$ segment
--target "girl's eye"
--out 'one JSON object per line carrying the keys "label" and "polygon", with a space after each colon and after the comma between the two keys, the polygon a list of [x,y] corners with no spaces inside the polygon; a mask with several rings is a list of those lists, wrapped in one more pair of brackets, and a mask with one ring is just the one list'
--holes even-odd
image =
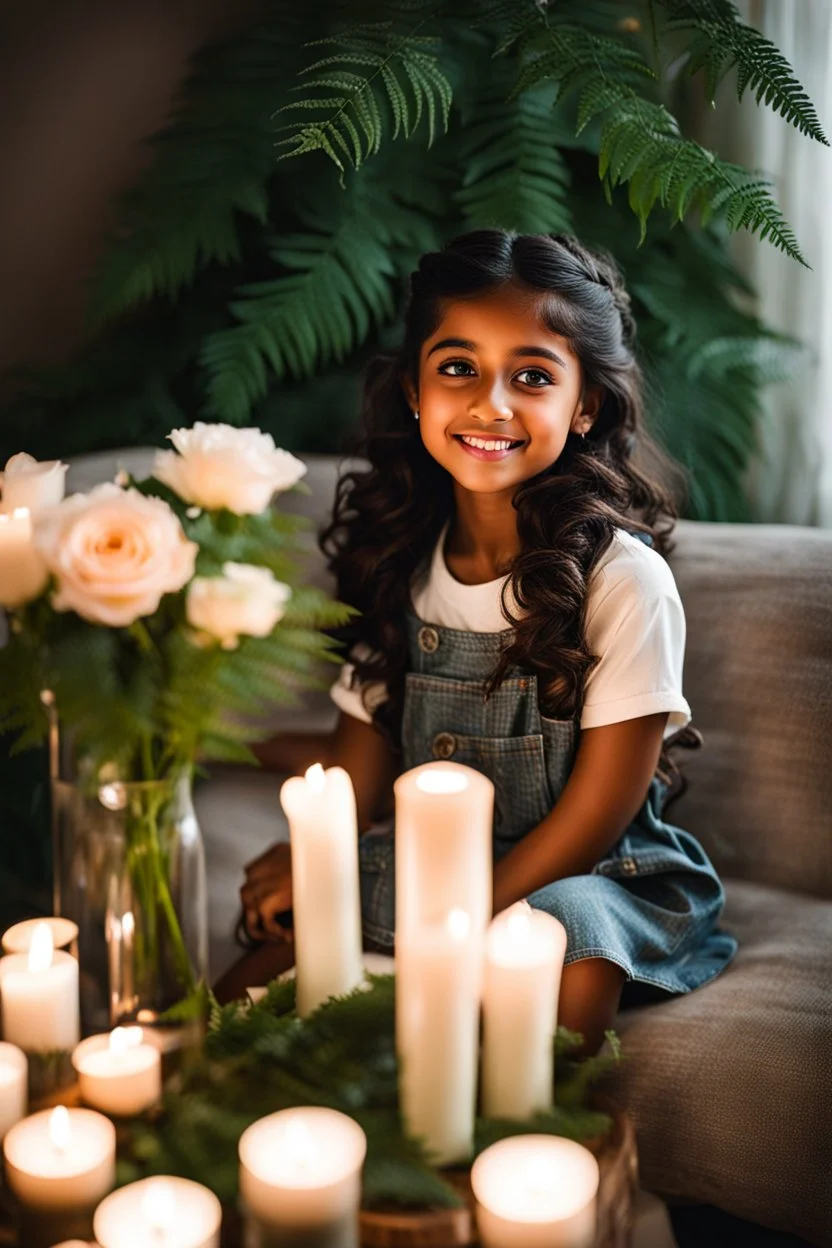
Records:
{"label": "girl's eye", "polygon": [[535,388],[542,388],[547,385],[552,383],[552,379],[547,373],[540,369],[536,368],[528,368],[517,374],[518,379],[524,375],[531,376],[542,379],[542,381],[530,381],[523,384],[528,384]]}
{"label": "girl's eye", "polygon": [[449,368],[455,368],[461,366],[465,368],[472,369],[472,365],[468,361],[462,360],[449,360],[440,365],[437,371],[442,375],[453,376],[463,376],[471,374],[459,373],[453,373],[444,371]]}

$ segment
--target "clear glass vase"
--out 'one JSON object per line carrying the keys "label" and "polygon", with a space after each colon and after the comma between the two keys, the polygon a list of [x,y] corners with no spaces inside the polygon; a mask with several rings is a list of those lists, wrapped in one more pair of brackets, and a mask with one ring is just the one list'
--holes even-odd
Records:
{"label": "clear glass vase", "polygon": [[87,1031],[106,1029],[124,1022],[155,1025],[162,1013],[191,991],[200,978],[207,977],[207,895],[203,841],[192,803],[190,772],[171,779],[144,781],[111,781],[94,785],[52,778],[58,912],[78,923],[82,1027]]}

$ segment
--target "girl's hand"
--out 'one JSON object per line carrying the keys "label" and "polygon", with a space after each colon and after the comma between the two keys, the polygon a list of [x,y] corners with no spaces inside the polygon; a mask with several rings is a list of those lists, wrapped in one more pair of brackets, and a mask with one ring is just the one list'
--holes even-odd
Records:
{"label": "girl's hand", "polygon": [[244,867],[246,878],[240,890],[240,896],[245,915],[245,925],[250,935],[256,939],[271,938],[280,941],[292,940],[292,928],[285,921],[279,922],[276,916],[291,909],[292,901],[291,847],[287,842],[280,842],[275,844]]}

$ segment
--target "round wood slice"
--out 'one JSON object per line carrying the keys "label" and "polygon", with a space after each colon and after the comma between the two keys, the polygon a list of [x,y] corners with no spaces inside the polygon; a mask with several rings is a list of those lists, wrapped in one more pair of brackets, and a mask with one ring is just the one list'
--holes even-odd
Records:
{"label": "round wood slice", "polygon": [[[426,1212],[386,1212],[362,1210],[360,1220],[362,1248],[467,1248],[478,1243],[476,1232],[475,1203],[470,1184],[470,1171],[465,1169],[443,1171],[443,1175],[457,1190],[466,1202],[464,1208]],[[596,1106],[613,1116],[613,1127],[608,1136],[586,1143],[599,1161],[600,1181],[597,1208],[597,1232],[595,1248],[629,1248],[632,1235],[634,1201],[638,1186],[637,1152],[634,1127],[628,1115],[616,1106],[599,1102]]]}

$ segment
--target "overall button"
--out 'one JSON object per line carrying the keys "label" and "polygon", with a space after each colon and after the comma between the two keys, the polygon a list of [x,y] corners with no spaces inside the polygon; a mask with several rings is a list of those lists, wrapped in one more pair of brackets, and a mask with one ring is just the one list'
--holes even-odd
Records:
{"label": "overall button", "polygon": [[634,875],[637,871],[637,865],[635,861],[632,857],[623,857],[621,863],[623,872],[628,875]]}
{"label": "overall button", "polygon": [[457,742],[456,738],[453,734],[446,732],[440,732],[434,739],[432,743],[432,749],[435,757],[445,759],[449,758],[455,753],[457,746]]}
{"label": "overall button", "polygon": [[435,628],[428,626],[424,626],[419,629],[417,637],[418,644],[421,650],[426,653],[434,653],[437,649],[440,643],[439,634]]}

